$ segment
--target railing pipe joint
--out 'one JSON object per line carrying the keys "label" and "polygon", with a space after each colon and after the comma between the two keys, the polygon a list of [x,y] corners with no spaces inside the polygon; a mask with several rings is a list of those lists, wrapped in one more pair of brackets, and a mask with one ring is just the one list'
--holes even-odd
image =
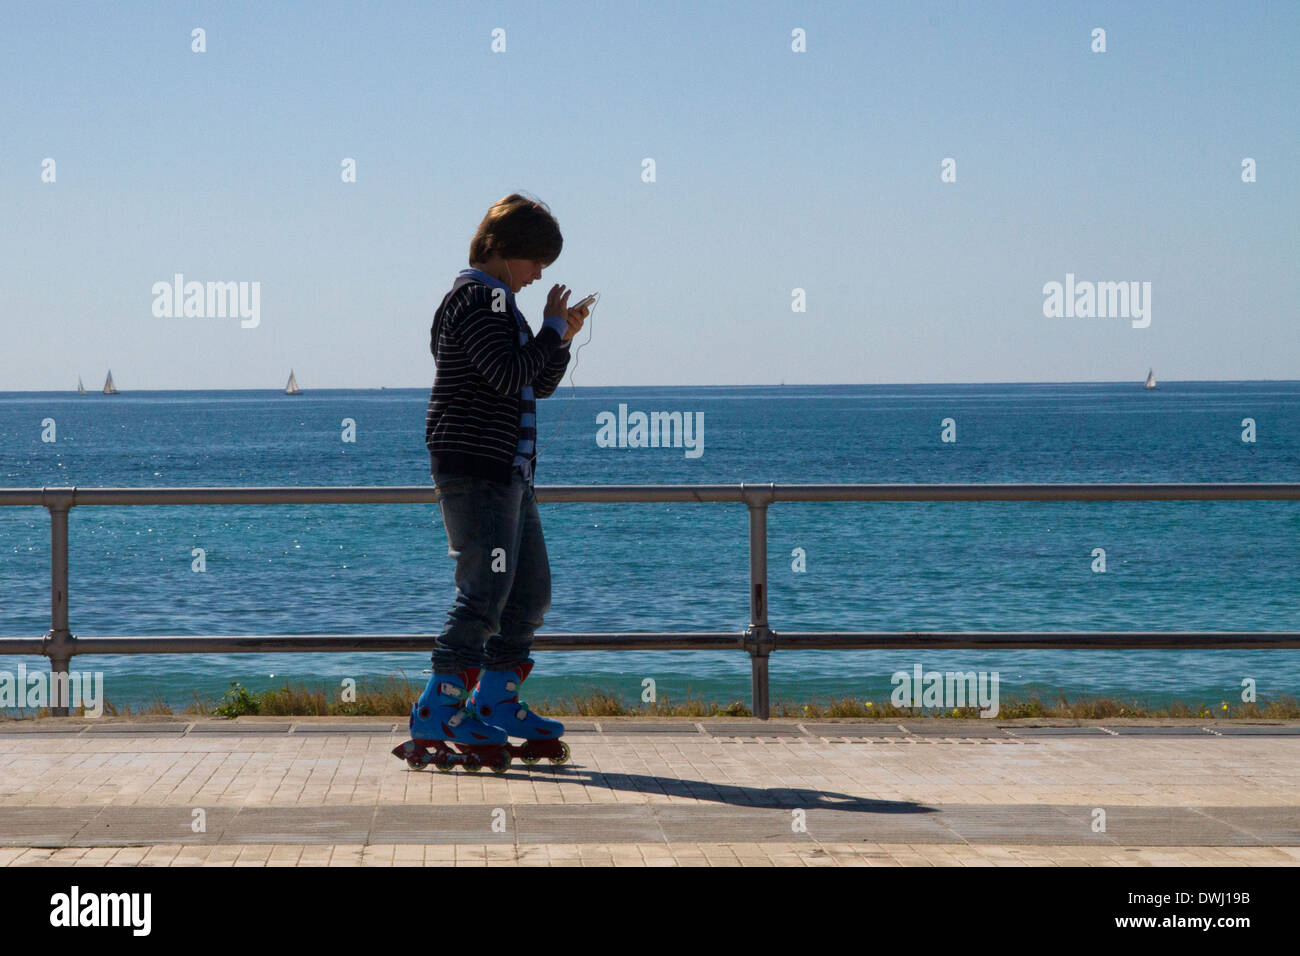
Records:
{"label": "railing pipe joint", "polygon": [[742,645],[744,650],[752,656],[758,656],[767,657],[776,647],[776,632],[765,625],[751,625],[743,632]]}
{"label": "railing pipe joint", "polygon": [[743,481],[740,485],[740,494],[742,499],[748,507],[753,508],[760,507],[765,508],[775,501],[775,483],[769,483],[765,486],[746,485]]}
{"label": "railing pipe joint", "polygon": [[76,486],[57,486],[53,487],[43,486],[41,490],[42,505],[53,511],[60,511],[67,512],[76,502]]}

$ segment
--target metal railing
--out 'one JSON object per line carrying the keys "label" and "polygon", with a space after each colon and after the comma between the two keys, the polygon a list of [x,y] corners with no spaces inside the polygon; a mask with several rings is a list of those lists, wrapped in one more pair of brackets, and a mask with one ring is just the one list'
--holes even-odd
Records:
{"label": "metal railing", "polygon": [[[769,656],[776,649],[1076,649],[1080,648],[1147,649],[1300,648],[1300,632],[776,632],[768,625],[766,509],[776,501],[1106,501],[1299,500],[1299,483],[1171,484],[943,484],[745,485],[547,486],[535,488],[538,501],[561,503],[740,502],[749,512],[750,622],[743,632],[599,633],[536,634],[535,647],[548,650],[654,650],[737,649],[751,656],[753,712],[759,718],[769,718]],[[437,489],[423,486],[383,487],[257,487],[0,489],[0,506],[44,506],[51,518],[51,629],[41,638],[0,637],[0,654],[42,655],[50,658],[53,689],[66,677],[73,654],[429,651],[436,639],[433,634],[169,636],[74,637],[69,628],[68,583],[68,516],[73,506],[339,504],[405,504],[438,502]],[[67,714],[66,700],[52,711]]]}

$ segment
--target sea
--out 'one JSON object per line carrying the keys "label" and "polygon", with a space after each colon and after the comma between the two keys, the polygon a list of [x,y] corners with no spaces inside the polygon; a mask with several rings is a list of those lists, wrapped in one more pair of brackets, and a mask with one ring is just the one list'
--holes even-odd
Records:
{"label": "sea", "polygon": [[[1300,382],[1223,382],[1102,383],[571,388],[538,403],[538,485],[739,483],[1300,482]],[[1300,502],[775,503],[768,511],[769,621],[774,631],[1300,630]],[[454,597],[453,568],[439,506],[373,505],[74,507],[70,519],[70,627],[75,636],[440,632]],[[0,393],[0,487],[115,487],[432,485],[423,431],[428,389],[123,392],[115,394]],[[748,518],[741,503],[541,504],[554,596],[541,632],[743,631],[748,622]],[[1116,698],[1144,706],[1237,704],[1250,686],[1261,700],[1300,695],[1300,650],[776,651],[770,662],[772,701],[888,700],[898,671],[996,672],[1002,700]],[[105,698],[116,708],[219,700],[235,681],[255,692],[291,683],[336,693],[351,678],[362,689],[405,679],[416,693],[427,679],[428,654],[416,653],[76,656],[73,670],[103,673]],[[540,651],[523,696],[535,702],[603,691],[635,706],[653,689],[658,700],[750,701],[750,663],[743,651]],[[41,636],[50,628],[49,517],[42,507],[0,507],[0,636]],[[703,424],[699,454],[685,447],[620,447],[597,441],[601,420],[620,413],[680,412]],[[49,670],[43,657],[0,658],[0,669]]]}

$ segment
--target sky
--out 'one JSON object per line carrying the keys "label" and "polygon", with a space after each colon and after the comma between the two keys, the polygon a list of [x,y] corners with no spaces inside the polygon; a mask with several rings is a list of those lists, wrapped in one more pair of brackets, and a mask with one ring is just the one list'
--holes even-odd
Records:
{"label": "sky", "polygon": [[[517,190],[547,202],[564,235],[564,253],[517,301],[536,330],[552,283],[601,294],[567,386],[1141,381],[1152,366],[1159,380],[1300,379],[1300,57],[1298,2],[855,2],[141,3],[0,4],[0,391],[100,387],[110,367],[119,389],[282,388],[292,367],[302,387],[429,387],[435,372],[427,341],[432,313],[466,261],[471,235],[492,203]],[[1150,290],[1148,319],[1044,315],[1045,285],[1132,281]],[[236,316],[159,316],[155,286],[155,282],[257,283],[256,323]],[[355,161],[355,182],[343,182],[344,161]]]}

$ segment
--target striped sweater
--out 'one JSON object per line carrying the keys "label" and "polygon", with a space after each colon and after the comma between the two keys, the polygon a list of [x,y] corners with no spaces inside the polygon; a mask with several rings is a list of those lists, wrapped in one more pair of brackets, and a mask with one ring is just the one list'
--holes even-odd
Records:
{"label": "striped sweater", "polygon": [[[507,483],[516,468],[530,484],[536,469],[535,399],[549,397],[559,385],[569,362],[569,344],[561,341],[568,324],[559,316],[545,318],[542,329],[535,337],[520,313],[506,284],[478,270],[464,269],[435,312],[429,344],[437,368],[426,415],[426,443],[431,457],[431,472],[473,474]],[[494,312],[494,303],[505,308]]]}

